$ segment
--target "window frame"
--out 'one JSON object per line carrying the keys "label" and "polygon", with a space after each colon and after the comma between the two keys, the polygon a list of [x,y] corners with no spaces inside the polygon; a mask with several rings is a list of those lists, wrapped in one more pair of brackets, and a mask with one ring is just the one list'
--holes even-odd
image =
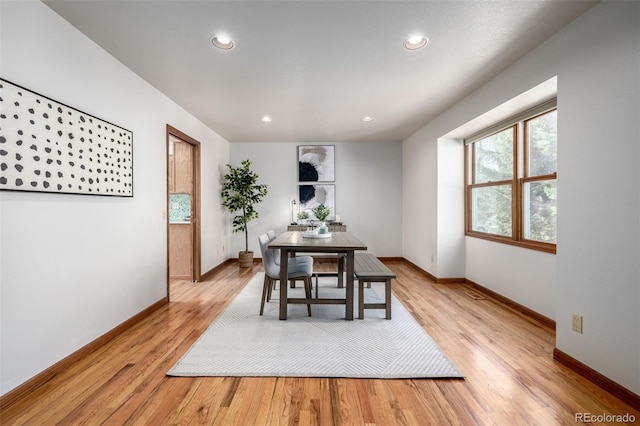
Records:
{"label": "window frame", "polygon": [[[557,250],[557,243],[546,242],[524,238],[524,218],[525,204],[524,189],[526,184],[531,182],[555,180],[557,183],[557,171],[551,174],[529,176],[528,122],[553,111],[557,111],[556,99],[553,99],[485,129],[466,139],[464,152],[465,176],[465,235],[471,237],[522,247],[555,254]],[[479,231],[473,229],[472,194],[475,188],[507,185],[511,186],[512,199],[511,204],[511,236],[506,236]],[[476,175],[475,166],[475,144],[474,143],[513,127],[513,165],[514,169],[512,179],[479,183],[475,182]]]}

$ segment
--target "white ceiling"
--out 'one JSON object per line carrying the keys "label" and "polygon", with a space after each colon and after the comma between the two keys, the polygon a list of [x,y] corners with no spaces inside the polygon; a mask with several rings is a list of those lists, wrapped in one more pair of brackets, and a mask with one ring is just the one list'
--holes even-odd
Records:
{"label": "white ceiling", "polygon": [[[594,1],[318,1],[130,1],[100,1],[54,0],[46,4],[124,64],[230,142],[280,142],[401,141],[534,48],[593,5]],[[408,51],[402,46],[407,37],[420,33],[430,38],[427,47],[417,51]],[[209,39],[215,34],[226,34],[234,40],[235,48],[226,52],[214,48]],[[271,124],[260,121],[265,114],[273,117]],[[361,117],[374,116],[373,122],[362,122]]]}

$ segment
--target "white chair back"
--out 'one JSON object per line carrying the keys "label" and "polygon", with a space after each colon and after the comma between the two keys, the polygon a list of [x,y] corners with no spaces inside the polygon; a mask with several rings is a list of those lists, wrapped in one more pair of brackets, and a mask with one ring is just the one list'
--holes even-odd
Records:
{"label": "white chair back", "polygon": [[267,234],[263,234],[258,237],[262,256],[262,260],[265,272],[269,277],[275,279],[279,279],[280,271],[280,266],[275,263],[276,255],[275,250],[268,248],[268,244],[271,242]]}

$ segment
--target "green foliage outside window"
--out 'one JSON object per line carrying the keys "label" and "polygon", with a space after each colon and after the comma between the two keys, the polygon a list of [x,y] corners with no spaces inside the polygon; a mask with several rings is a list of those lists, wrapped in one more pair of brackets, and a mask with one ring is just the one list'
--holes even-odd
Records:
{"label": "green foliage outside window", "polygon": [[528,176],[538,176],[556,173],[557,169],[557,110],[533,119],[527,122],[528,148],[528,165],[529,171]]}
{"label": "green foliage outside window", "polygon": [[[470,231],[513,239],[517,241],[527,240],[535,242],[555,244],[557,237],[557,110],[552,110],[471,143],[467,148],[469,156],[469,196],[468,200],[469,226]],[[518,149],[517,133],[525,136]],[[519,227],[514,227],[514,223],[520,223]],[[516,151],[520,157],[516,158]]]}
{"label": "green foliage outside window", "polygon": [[500,185],[476,188],[472,191],[473,209],[474,213],[473,230],[481,232],[509,237],[512,235],[512,221],[511,202],[512,198],[511,189],[511,185]]}
{"label": "green foliage outside window", "polygon": [[514,169],[514,131],[511,127],[474,143],[475,157],[475,176],[474,183],[478,184],[496,182],[504,183],[491,186],[476,187],[472,190],[473,216],[472,230],[509,237],[512,235],[512,184]]}
{"label": "green foliage outside window", "polygon": [[[553,179],[525,182],[523,191],[525,211],[524,212],[524,237],[531,240],[555,243],[557,235],[556,223],[557,219],[557,180]],[[557,110],[527,121],[528,177],[544,176],[553,175],[557,172]]]}
{"label": "green foliage outside window", "polygon": [[514,167],[513,162],[514,154],[513,150],[514,140],[512,127],[481,140],[475,143],[475,183],[495,182],[513,179]]}

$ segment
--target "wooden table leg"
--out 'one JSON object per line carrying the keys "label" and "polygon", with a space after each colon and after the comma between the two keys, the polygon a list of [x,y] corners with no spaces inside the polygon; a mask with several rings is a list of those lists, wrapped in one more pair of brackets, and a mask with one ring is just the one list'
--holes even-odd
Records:
{"label": "wooden table leg", "polygon": [[[293,289],[294,287],[295,289],[295,280],[290,280],[289,283],[289,287]],[[296,253],[294,252],[290,254],[291,257],[295,257],[296,255]]]}
{"label": "wooden table leg", "polygon": [[287,320],[287,288],[288,264],[288,260],[289,254],[287,250],[281,248],[280,273],[280,294],[279,317],[280,320]]}
{"label": "wooden table leg", "polygon": [[354,250],[348,250],[347,253],[347,271],[346,294],[346,320],[353,320],[354,300]]}
{"label": "wooden table leg", "polygon": [[358,288],[359,292],[358,297],[358,318],[360,319],[364,319],[364,281],[362,280],[358,280]]}
{"label": "wooden table leg", "polygon": [[342,256],[339,252],[338,257],[338,288],[343,288],[344,286],[343,282],[344,268],[344,256]]}
{"label": "wooden table leg", "polygon": [[385,283],[385,292],[386,314],[386,319],[389,320],[391,319],[391,280],[392,279],[388,278]]}

